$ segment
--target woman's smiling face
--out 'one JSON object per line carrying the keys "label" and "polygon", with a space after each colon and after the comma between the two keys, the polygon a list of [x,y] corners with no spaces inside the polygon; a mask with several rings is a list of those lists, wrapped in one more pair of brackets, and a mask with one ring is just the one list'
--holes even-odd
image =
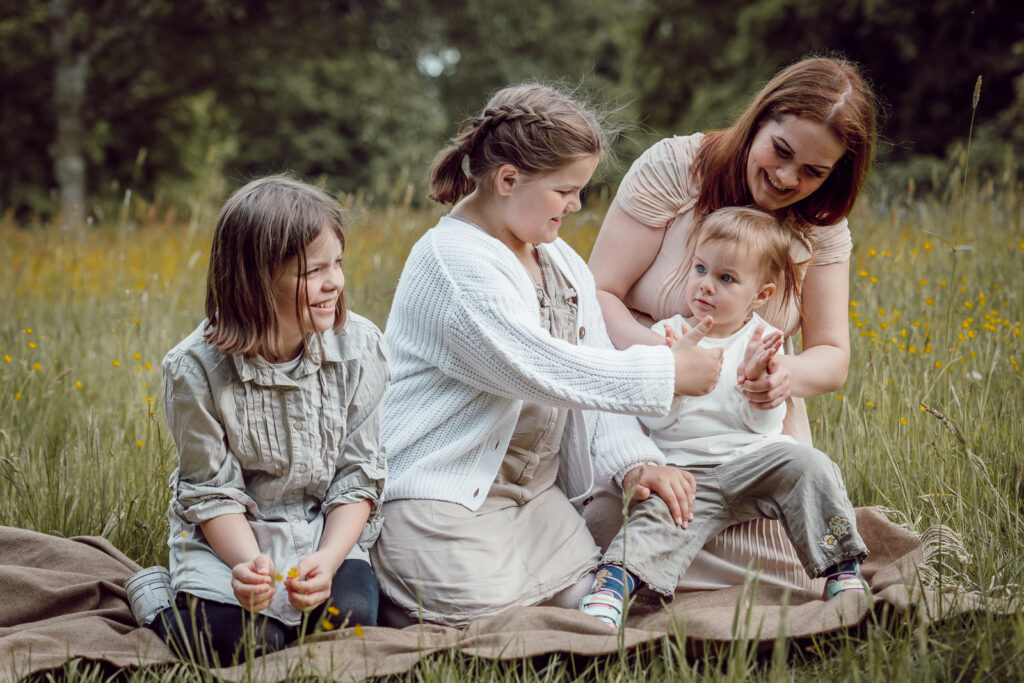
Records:
{"label": "woman's smiling face", "polygon": [[771,211],[791,205],[809,196],[822,185],[847,150],[838,137],[824,124],[787,114],[778,120],[768,119],[755,134],[748,154],[746,168],[746,181],[753,200],[760,208]]}

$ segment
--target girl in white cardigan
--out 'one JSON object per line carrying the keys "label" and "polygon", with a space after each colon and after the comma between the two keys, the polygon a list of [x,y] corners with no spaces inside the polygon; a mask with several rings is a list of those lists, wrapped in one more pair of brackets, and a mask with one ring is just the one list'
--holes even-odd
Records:
{"label": "girl in white cardigan", "polygon": [[711,326],[709,318],[673,348],[640,346],[621,351],[613,350],[604,327],[592,277],[582,259],[556,235],[563,217],[580,208],[580,195],[604,152],[604,134],[592,114],[571,98],[548,87],[524,84],[499,91],[478,116],[467,119],[431,168],[432,199],[456,206],[413,247],[400,279],[385,332],[392,358],[392,383],[384,401],[382,434],[390,467],[384,507],[385,526],[371,556],[382,588],[391,603],[392,624],[408,617],[457,626],[517,605],[549,604],[575,608],[589,587],[600,554],[574,504],[585,505],[596,476],[632,487],[642,499],[654,492],[666,501],[679,525],[691,521],[692,477],[678,469],[664,467],[664,457],[629,415],[665,416],[675,394],[699,395],[708,392],[718,377],[721,353],[696,346]]}

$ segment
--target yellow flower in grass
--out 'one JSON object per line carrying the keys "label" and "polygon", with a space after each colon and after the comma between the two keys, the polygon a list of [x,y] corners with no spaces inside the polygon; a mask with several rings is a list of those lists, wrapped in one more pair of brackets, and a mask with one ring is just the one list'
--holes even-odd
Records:
{"label": "yellow flower in grass", "polygon": [[7,354],[5,354],[4,357],[3,356],[5,362],[10,363],[11,361],[11,357]]}
{"label": "yellow flower in grass", "polygon": [[868,401],[867,400],[866,405],[868,408],[874,408],[875,406],[874,402],[870,401]]}
{"label": "yellow flower in grass", "polygon": [[28,346],[29,346],[30,349],[34,349],[37,348],[37,344],[34,342],[29,342]]}
{"label": "yellow flower in grass", "polygon": [[115,367],[120,367],[121,363],[117,360],[113,360],[112,362],[112,366]]}
{"label": "yellow flower in grass", "polygon": [[907,419],[905,417],[901,416],[899,419],[901,425],[907,425],[908,423]]}
{"label": "yellow flower in grass", "polygon": [[142,358],[142,355],[138,353],[134,353],[133,356],[134,359],[138,359],[137,360]]}
{"label": "yellow flower in grass", "polygon": [[30,328],[27,328],[25,331],[26,334],[32,334],[33,332],[34,331]]}
{"label": "yellow flower in grass", "polygon": [[15,400],[21,400],[23,397],[21,393],[20,392],[16,392],[14,396],[15,396]]}
{"label": "yellow flower in grass", "polygon": [[141,440],[137,440],[136,443],[137,447],[141,448],[144,446],[144,442]]}
{"label": "yellow flower in grass", "polygon": [[76,381],[74,386],[78,389],[82,389],[83,387],[83,383],[80,381]]}
{"label": "yellow flower in grass", "polygon": [[36,363],[33,365],[33,369],[37,371],[41,371],[42,370],[42,366],[40,363]]}

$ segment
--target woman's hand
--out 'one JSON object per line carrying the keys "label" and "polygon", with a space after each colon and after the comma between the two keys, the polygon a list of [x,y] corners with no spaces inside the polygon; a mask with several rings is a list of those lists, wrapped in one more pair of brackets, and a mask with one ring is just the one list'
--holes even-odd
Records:
{"label": "woman's hand", "polygon": [[330,597],[333,577],[340,565],[334,552],[320,550],[309,555],[301,560],[297,568],[297,574],[295,578],[289,577],[285,579],[284,585],[287,591],[289,602],[297,609],[301,611],[308,611],[318,606]]}
{"label": "woman's hand", "polygon": [[646,500],[652,493],[656,493],[668,506],[671,514],[677,525],[685,529],[693,517],[692,511],[695,492],[695,482],[693,476],[688,472],[679,468],[670,466],[639,466],[629,471],[623,478],[623,490],[631,493],[631,500],[636,501]]}
{"label": "woman's hand", "polygon": [[270,557],[264,554],[260,554],[252,560],[237,564],[232,568],[232,579],[231,584],[235,597],[243,608],[253,612],[259,612],[268,607],[272,601],[275,591],[273,583],[274,564]]}
{"label": "woman's hand", "polygon": [[747,379],[738,373],[737,382],[743,394],[754,408],[764,410],[769,410],[782,404],[790,398],[791,394],[790,379],[788,370],[780,357],[776,355],[769,360],[767,366],[767,373],[755,380]]}

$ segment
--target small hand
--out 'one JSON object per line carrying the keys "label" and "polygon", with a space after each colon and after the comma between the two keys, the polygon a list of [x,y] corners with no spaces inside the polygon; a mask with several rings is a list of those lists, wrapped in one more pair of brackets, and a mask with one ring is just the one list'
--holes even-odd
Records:
{"label": "small hand", "polygon": [[783,337],[781,331],[775,330],[762,338],[764,325],[758,325],[755,330],[745,350],[744,357],[737,370],[737,384],[743,385],[744,380],[752,380],[761,378],[767,371],[768,362],[777,352],[781,348]]}
{"label": "small hand", "polygon": [[695,492],[695,481],[690,473],[677,467],[665,466],[642,466],[631,469],[623,478],[623,489],[628,492],[632,491],[631,500],[637,501],[646,500],[652,492],[656,494],[665,501],[676,524],[685,529],[693,517],[692,511]]}
{"label": "small hand", "polygon": [[743,394],[750,402],[753,407],[762,410],[769,410],[785,403],[791,397],[791,391],[788,371],[785,365],[781,362],[780,357],[776,355],[769,360],[766,373],[761,378],[754,380],[745,379],[738,384]]}
{"label": "small hand", "polygon": [[284,584],[288,594],[289,602],[297,609],[301,611],[308,611],[321,604],[330,597],[333,578],[340,564],[336,563],[331,554],[323,551],[317,551],[307,556],[301,560],[297,568],[297,576],[293,578],[286,578]]}
{"label": "small hand", "polygon": [[232,569],[232,580],[231,585],[235,596],[241,606],[253,612],[261,611],[270,605],[275,591],[272,579],[274,571],[274,563],[268,555],[260,554],[253,560],[235,565]]}

